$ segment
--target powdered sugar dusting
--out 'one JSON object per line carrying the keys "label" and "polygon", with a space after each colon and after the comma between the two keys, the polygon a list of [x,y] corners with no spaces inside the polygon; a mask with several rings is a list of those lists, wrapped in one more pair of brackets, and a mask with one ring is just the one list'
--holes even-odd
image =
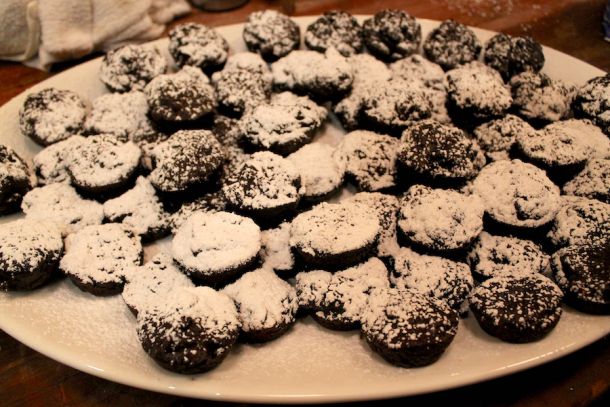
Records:
{"label": "powdered sugar dusting", "polygon": [[377,255],[381,257],[392,256],[399,248],[396,233],[397,222],[399,203],[398,199],[394,196],[375,192],[371,193],[367,192],[359,192],[347,200],[367,206],[377,214],[381,228],[381,232],[377,249]]}
{"label": "powdered sugar dusting", "polygon": [[57,182],[70,182],[70,177],[66,167],[68,158],[71,150],[86,139],[80,136],[73,136],[65,140],[56,143],[47,147],[34,156],[33,161],[38,177],[39,184],[45,185]]}
{"label": "powdered sugar dusting", "polygon": [[301,181],[305,190],[303,196],[314,197],[323,196],[339,188],[343,182],[344,170],[339,162],[334,159],[334,148],[326,144],[318,143],[311,143],[301,148],[287,157],[296,167],[301,176]]}
{"label": "powdered sugar dusting", "polygon": [[294,266],[294,257],[291,251],[289,242],[290,240],[290,223],[284,222],[274,229],[269,229],[261,232],[261,242],[262,246],[260,254],[263,262],[263,267],[269,268],[280,273],[292,270]]}
{"label": "powdered sugar dusting", "polygon": [[51,257],[58,258],[62,252],[63,244],[60,229],[52,222],[25,220],[18,220],[1,225],[0,233],[0,261],[1,273],[11,274],[17,272],[22,272],[28,268],[35,270]]}

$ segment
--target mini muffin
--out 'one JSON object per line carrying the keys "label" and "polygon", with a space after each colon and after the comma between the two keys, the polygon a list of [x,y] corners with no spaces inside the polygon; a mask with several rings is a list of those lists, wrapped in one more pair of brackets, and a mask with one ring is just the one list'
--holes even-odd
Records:
{"label": "mini muffin", "polygon": [[260,104],[245,114],[238,124],[238,132],[246,148],[257,150],[267,150],[284,156],[294,152],[312,140],[315,132],[323,123],[327,115],[327,110],[323,107],[318,105],[306,97],[300,97],[288,92],[283,92],[272,97],[270,102]]}
{"label": "mini muffin", "polygon": [[534,134],[535,130],[526,122],[520,118],[512,114],[508,114],[501,118],[490,121],[480,125],[474,129],[473,134],[479,145],[484,151],[488,162],[496,161],[502,159],[509,159],[511,151],[516,142],[518,136],[522,134]]}
{"label": "mini muffin", "polygon": [[258,265],[261,246],[260,228],[250,219],[227,212],[195,212],[176,230],[172,241],[171,250],[172,255],[181,270],[199,283],[204,285],[221,286],[235,279],[245,272],[251,270]]}
{"label": "mini muffin", "polygon": [[460,124],[464,127],[471,128],[483,122],[503,116],[511,106],[512,102],[510,91],[496,71],[479,62],[472,62],[461,66],[447,72],[446,76],[448,97],[447,102],[447,109],[454,122]]}
{"label": "mini muffin", "polygon": [[271,65],[274,85],[278,90],[288,90],[298,94],[306,95],[317,101],[332,101],[339,100],[351,91],[353,79],[353,70],[347,60],[332,47],[323,54],[313,51],[296,50]]}
{"label": "mini muffin", "polygon": [[167,70],[167,60],[159,53],[158,49],[139,45],[130,44],[110,51],[103,57],[100,67],[100,79],[112,92],[127,92],[135,90],[142,91],[148,82],[160,74],[164,74]]}
{"label": "mini muffin", "polygon": [[363,313],[361,334],[373,351],[377,353],[390,363],[397,366],[409,368],[425,366],[438,360],[453,340],[458,330],[459,318],[457,312],[452,309],[444,302],[412,290],[401,290],[394,288],[386,288],[373,293]]}
{"label": "mini muffin", "polygon": [[515,113],[522,117],[533,125],[539,127],[551,122],[567,118],[571,115],[571,104],[576,90],[573,85],[568,84],[556,79],[552,79],[544,73],[539,73],[527,71],[513,77],[509,82],[513,99],[513,104],[512,108]]}
{"label": "mini muffin", "polygon": [[378,191],[394,187],[396,183],[396,156],[399,143],[396,138],[366,130],[356,130],[344,135],[335,152],[337,161],[345,168],[346,178],[360,190],[367,191]]}
{"label": "mini muffin", "polygon": [[148,116],[148,112],[149,108],[146,96],[143,92],[136,91],[119,94],[105,94],[93,100],[92,105],[92,109],[85,122],[83,131],[86,135],[109,134],[114,135],[124,141],[145,138],[157,133],[156,132]]}
{"label": "mini muffin", "polygon": [[485,163],[485,157],[477,142],[469,137],[465,132],[451,125],[444,125],[434,120],[425,120],[411,124],[403,133],[398,150],[397,159],[398,168],[402,171],[405,179],[433,185],[459,185],[476,176]]}
{"label": "mini muffin", "polygon": [[568,195],[580,196],[598,200],[610,204],[610,159],[592,159],[587,162],[584,169],[571,180],[566,183],[563,187],[563,192]]}
{"label": "mini muffin", "polygon": [[212,112],[216,106],[216,97],[214,89],[209,83],[208,79],[199,69],[187,66],[175,73],[159,75],[146,86],[145,91],[149,107],[149,114],[155,120],[160,121],[179,122],[194,121]]}
{"label": "mini muffin", "polygon": [[552,257],[553,275],[555,280],[564,293],[566,303],[583,312],[594,314],[610,314],[610,242],[607,238],[589,241],[581,244],[569,246],[558,251]]}
{"label": "mini muffin", "polygon": [[[483,203],[477,195],[465,195],[453,190],[434,189],[421,185],[413,185],[407,192],[401,201],[397,225],[399,237],[418,247],[427,251],[451,254],[461,250],[467,248],[483,229],[483,220],[484,208]],[[430,216],[432,210],[435,216]]]}
{"label": "mini muffin", "polygon": [[292,51],[298,49],[300,44],[300,30],[298,25],[287,16],[274,10],[254,11],[249,15],[243,30],[243,39],[249,51],[258,53],[267,61],[272,62],[288,54]]}
{"label": "mini muffin", "polygon": [[610,73],[604,76],[596,77],[589,80],[585,85],[578,89],[572,105],[575,116],[592,120],[598,126],[602,129],[606,135],[610,136]]}
{"label": "mini muffin", "polygon": [[[169,222],[172,232],[175,232],[194,212],[218,212],[226,210],[227,203],[223,195],[220,191],[207,193],[194,199],[178,203],[179,207],[175,212],[171,213]],[[165,207],[173,207],[171,206],[177,202],[171,202],[168,206],[164,200]]]}
{"label": "mini muffin", "polygon": [[184,191],[191,187],[206,183],[221,167],[225,159],[225,154],[222,146],[209,130],[183,130],[175,133],[167,140],[155,146],[151,153],[153,161],[153,169],[149,177],[150,181],[158,190],[170,193]]}
{"label": "mini muffin", "polygon": [[272,86],[272,79],[270,73],[266,74],[256,69],[244,68],[233,68],[227,69],[226,67],[221,71],[217,72],[212,75],[212,81],[215,88],[219,111],[224,113],[230,116],[239,117],[248,110],[252,109],[261,104],[267,102],[271,94]]}
{"label": "mini muffin", "polygon": [[526,71],[539,72],[544,65],[545,59],[542,46],[531,37],[513,37],[509,35],[500,33],[492,37],[485,45],[484,54],[483,58],[486,64],[499,72],[506,81],[516,75]]}
{"label": "mini muffin", "polygon": [[336,330],[344,330],[359,329],[363,313],[371,295],[376,290],[389,288],[388,272],[383,262],[376,258],[370,258],[369,260],[351,268],[336,272],[331,277],[327,288],[319,305],[311,315],[316,321],[326,328]]}
{"label": "mini muffin", "polygon": [[399,204],[398,198],[394,196],[377,192],[359,192],[346,200],[368,206],[368,208],[376,213],[379,219],[381,231],[377,248],[376,255],[383,260],[392,256],[399,248],[397,240],[397,223]]}
{"label": "mini muffin", "polygon": [[134,267],[128,270],[126,274],[126,280],[122,294],[122,298],[131,312],[137,317],[139,313],[144,313],[162,301],[166,296],[173,295],[179,288],[186,287],[194,287],[193,282],[175,266],[172,257],[168,253],[162,252],[156,255],[148,262],[142,266]]}
{"label": "mini muffin", "polygon": [[365,99],[372,90],[380,83],[386,82],[391,76],[391,72],[385,64],[369,54],[355,54],[346,59],[353,70],[353,77],[352,88],[348,95],[340,101],[333,107],[333,111],[345,129],[350,130],[354,130],[359,127],[359,115]]}
{"label": "mini muffin", "polygon": [[21,207],[25,215],[26,219],[34,221],[53,221],[61,230],[63,235],[66,236],[90,225],[100,225],[104,218],[104,212],[102,204],[92,200],[83,199],[74,189],[73,187],[66,183],[54,183],[45,186],[33,189],[24,196]]}
{"label": "mini muffin", "polygon": [[610,237],[610,204],[603,203],[599,201],[581,197],[567,196],[561,196],[560,208],[546,237],[554,248],[588,243],[593,239]]}
{"label": "mini muffin", "polygon": [[35,179],[31,174],[26,162],[14,151],[9,147],[0,144],[0,215],[8,214],[19,210],[23,196],[35,185]]}
{"label": "mini muffin", "polygon": [[238,170],[228,176],[222,189],[224,195],[228,203],[228,207],[264,222],[279,222],[283,217],[288,215],[295,210],[299,202],[301,194],[301,179],[297,168],[288,160],[270,152],[259,152],[253,154],[240,166]]}
{"label": "mini muffin", "polygon": [[297,256],[306,265],[326,269],[341,269],[358,263],[367,258],[376,249],[381,231],[380,223],[377,215],[366,206],[353,202],[344,202],[337,204],[332,204],[324,202],[310,210],[296,216],[292,222],[291,229],[290,245]]}
{"label": "mini muffin", "polygon": [[235,282],[225,287],[222,291],[234,300],[237,308],[239,320],[241,324],[241,337],[248,342],[268,342],[281,336],[294,324],[298,306],[296,291],[289,283],[279,278],[272,270],[262,268],[245,274]]}
{"label": "mini muffin", "polygon": [[141,151],[138,146],[131,142],[122,142],[115,136],[105,134],[87,138],[76,144],[68,154],[66,167],[73,185],[81,192],[95,196],[102,194],[112,194],[125,188],[133,181],[141,156]]}
{"label": "mini muffin", "polygon": [[600,129],[587,120],[570,119],[553,123],[548,125],[538,132],[522,133],[517,137],[517,147],[520,155],[547,171],[549,177],[561,184],[568,180],[584,168],[587,160],[594,158],[610,158],[610,139],[602,133]]}
{"label": "mini muffin", "polygon": [[0,290],[15,290],[19,291],[35,289],[48,281],[56,272],[64,247],[61,233],[54,223],[45,221],[23,220],[18,220],[8,223],[4,223],[0,229]]}
{"label": "mini muffin", "polygon": [[368,51],[380,59],[386,61],[394,61],[412,55],[418,51],[421,40],[421,27],[414,17],[401,10],[389,9],[384,9],[363,23],[363,37]]}
{"label": "mini muffin", "polygon": [[315,21],[308,26],[304,36],[305,45],[310,49],[320,52],[325,52],[330,48],[334,48],[345,57],[361,52],[363,47],[362,33],[362,29],[356,18],[347,12],[339,10],[332,10],[325,13]]}
{"label": "mini muffin", "polygon": [[208,75],[223,68],[227,58],[229,46],[226,40],[213,29],[204,25],[195,23],[189,23],[178,25],[169,32],[169,51],[174,60],[179,67],[190,66],[199,68]]}
{"label": "mini muffin", "polygon": [[193,374],[206,372],[220,364],[227,356],[237,341],[239,335],[240,325],[236,308],[232,300],[225,294],[216,291],[208,287],[190,287],[181,289],[174,295],[163,296],[151,309],[138,315],[137,326],[137,335],[145,352],[158,364],[165,369],[178,373]]}
{"label": "mini muffin", "polygon": [[73,136],[65,140],[53,144],[45,148],[36,154],[33,158],[34,169],[38,180],[38,185],[46,185],[54,183],[70,183],[70,176],[67,170],[67,161],[71,151],[74,147],[86,139],[80,136]]}
{"label": "mini muffin", "polygon": [[487,165],[472,182],[470,189],[482,198],[486,214],[492,221],[502,225],[505,231],[518,232],[543,227],[554,219],[561,206],[559,188],[549,179],[544,171],[530,164],[524,163],[519,160],[500,160]]}
{"label": "mini muffin", "polygon": [[495,236],[483,231],[466,257],[474,275],[481,280],[497,277],[515,278],[528,275],[549,274],[550,270],[550,258],[539,245],[530,240],[521,239],[509,236]]}
{"label": "mini muffin", "polygon": [[499,277],[488,279],[472,291],[469,298],[470,308],[482,329],[489,334],[507,342],[516,343],[523,343],[536,341],[542,339],[557,325],[563,311],[560,306],[563,295],[558,286],[546,277],[540,275],[514,278]]}
{"label": "mini muffin", "polygon": [[470,269],[467,264],[440,257],[420,254],[408,248],[401,248],[394,256],[394,269],[390,276],[390,280],[394,287],[400,290],[414,290],[420,293],[443,301],[454,310],[459,310],[473,288],[474,283]]}
{"label": "mini muffin", "polygon": [[295,266],[295,259],[290,247],[290,233],[291,225],[287,222],[283,222],[276,228],[265,230],[261,232],[261,248],[260,255],[262,266],[273,270],[279,276],[283,278],[292,277]]}
{"label": "mini muffin", "polygon": [[343,165],[335,159],[334,154],[336,150],[329,145],[316,142],[304,146],[286,158],[293,163],[299,172],[303,189],[302,198],[309,202],[318,202],[326,199],[338,191],[343,184],[345,169]]}
{"label": "mini muffin", "polygon": [[67,90],[52,88],[47,88],[38,92],[29,94],[26,99],[19,113],[19,125],[22,133],[41,145],[49,145],[78,134],[81,130],[87,113],[87,109],[83,100],[77,93]]}
{"label": "mini muffin", "polygon": [[467,63],[477,59],[481,50],[481,44],[473,31],[464,25],[453,20],[445,20],[437,27],[429,33],[423,44],[423,50],[426,57],[433,62],[438,64],[445,70],[453,69],[459,65]]}
{"label": "mini muffin", "polygon": [[60,262],[60,270],[68,276],[79,289],[97,296],[109,296],[121,293],[125,282],[125,276],[130,267],[142,265],[143,249],[138,236],[121,224],[110,223],[110,224],[87,226],[72,234],[67,237],[65,254]]}
{"label": "mini muffin", "polygon": [[116,198],[108,200],[103,204],[104,218],[110,222],[121,223],[132,230],[137,234],[145,241],[151,241],[164,236],[169,233],[169,214],[164,210],[163,206],[156,193],[155,189],[149,180],[143,177],[139,177],[136,182],[134,187]]}

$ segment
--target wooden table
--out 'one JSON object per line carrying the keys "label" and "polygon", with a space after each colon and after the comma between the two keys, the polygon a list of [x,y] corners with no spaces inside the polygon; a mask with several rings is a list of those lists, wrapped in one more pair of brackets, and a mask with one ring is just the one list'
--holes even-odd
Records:
{"label": "wooden table", "polygon": [[[387,7],[402,8],[417,17],[441,20],[451,18],[470,25],[517,35],[529,35],[540,42],[590,63],[606,71],[610,71],[610,44],[602,39],[601,20],[606,0],[429,0],[387,0],[383,1],[361,0],[298,0],[293,15],[313,15],[336,7],[357,14],[370,14]],[[559,406],[610,405],[610,338],[606,337],[584,349],[559,360],[518,374],[484,383],[439,393],[397,400],[396,404],[487,405],[540,405]],[[103,380],[60,364],[32,350],[0,331],[0,405],[72,405],[76,404],[101,405],[163,405],[190,404],[194,401],[135,389]],[[59,65],[51,73],[38,71],[16,63],[0,62],[0,105],[27,88],[80,61]],[[253,0],[240,9],[221,13],[205,13],[196,11],[172,24],[195,20],[213,26],[242,22],[250,12],[261,9],[289,7],[292,2]]]}

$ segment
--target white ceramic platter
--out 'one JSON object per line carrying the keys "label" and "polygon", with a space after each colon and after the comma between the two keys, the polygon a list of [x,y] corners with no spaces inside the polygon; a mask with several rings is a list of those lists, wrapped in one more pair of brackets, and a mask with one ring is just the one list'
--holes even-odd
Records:
{"label": "white ceramic platter", "polygon": [[[239,345],[219,367],[209,373],[193,376],[173,374],[158,367],[141,349],[135,331],[135,321],[120,297],[100,298],[81,292],[65,280],[29,293],[0,293],[0,328],[30,347],[60,362],[102,378],[145,389],[172,394],[199,398],[246,402],[306,403],[361,400],[418,394],[446,389],[490,379],[533,367],[565,355],[585,346],[610,332],[610,316],[590,316],[566,309],[556,329],[547,338],[535,343],[516,345],[504,343],[485,334],[472,317],[462,320],[455,340],[438,362],[425,368],[407,369],[394,367],[372,353],[356,331],[344,333],[323,329],[309,318],[298,322],[290,332],[273,342],[261,345]],[[35,86],[26,93],[48,87],[70,89],[91,100],[106,91],[98,79],[100,57],[61,73]],[[18,127],[18,111],[26,95],[21,94],[0,108],[0,142],[11,146],[29,159],[41,148],[20,134]],[[551,49],[545,48],[547,62],[544,70],[551,76],[579,84],[603,72],[581,61]],[[217,29],[229,42],[232,52],[245,51],[241,37],[242,25],[231,25]],[[333,124],[326,126],[322,140],[333,144],[341,134],[337,126]],[[420,19],[424,35],[439,23]],[[486,41],[493,33],[475,28],[481,41]],[[165,52],[168,43],[165,39],[150,44]],[[314,18],[305,17],[295,19],[304,29]],[[166,241],[147,248],[147,255],[164,245]]]}

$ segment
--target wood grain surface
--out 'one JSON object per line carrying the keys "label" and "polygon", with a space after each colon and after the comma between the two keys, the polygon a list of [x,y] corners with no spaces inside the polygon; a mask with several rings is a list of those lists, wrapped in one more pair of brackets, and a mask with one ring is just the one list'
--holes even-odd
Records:
{"label": "wood grain surface", "polygon": [[[529,35],[544,44],[583,60],[606,71],[610,71],[610,44],[603,40],[601,22],[606,0],[540,0],[534,1],[512,0],[396,0],[375,1],[359,0],[325,0],[275,1],[253,0],[241,8],[227,12],[211,13],[196,11],[172,24],[195,21],[214,26],[243,22],[248,14],[255,10],[274,8],[296,15],[311,15],[337,8],[356,14],[370,14],[387,7],[403,8],[416,17],[441,20],[451,18],[470,25],[517,35]],[[524,406],[563,406],[610,405],[610,338],[604,338],[588,347],[561,359],[527,371],[480,384],[433,394],[390,401],[391,404],[470,406],[488,405],[499,406],[519,405]],[[160,406],[201,404],[218,405],[222,403],[204,402],[158,394],[125,386],[94,377],[58,363],[32,350],[0,331],[0,406],[102,405],[127,405]],[[52,72],[42,72],[16,63],[0,62],[0,105],[29,87],[60,71],[85,61],[79,60],[55,66]]]}

